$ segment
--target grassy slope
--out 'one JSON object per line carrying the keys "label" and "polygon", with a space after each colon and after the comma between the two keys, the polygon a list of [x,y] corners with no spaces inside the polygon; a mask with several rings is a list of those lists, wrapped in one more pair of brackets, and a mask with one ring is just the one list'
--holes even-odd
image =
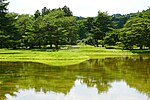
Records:
{"label": "grassy slope", "polygon": [[15,62],[19,61],[26,62],[36,62],[52,65],[69,65],[79,63],[88,59],[90,58],[87,56],[83,56],[85,55],[81,56],[80,54],[72,52],[66,53],[68,52],[42,52],[38,51],[26,50],[12,50],[0,49],[0,61],[10,61]]}
{"label": "grassy slope", "polygon": [[122,56],[136,55],[136,53],[132,53],[131,51],[125,50],[111,49],[97,48],[90,46],[83,46],[79,49],[61,50],[58,52],[52,52],[42,51],[24,50],[14,50],[0,49],[0,61],[10,61],[14,62],[18,61],[27,62],[36,62],[51,65],[57,66],[70,65],[79,63],[92,58],[98,58]]}

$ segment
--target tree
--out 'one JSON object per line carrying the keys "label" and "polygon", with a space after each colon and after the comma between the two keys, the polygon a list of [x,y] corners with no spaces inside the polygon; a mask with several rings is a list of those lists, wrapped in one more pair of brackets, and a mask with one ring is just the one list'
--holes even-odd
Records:
{"label": "tree", "polygon": [[117,29],[122,28],[123,28],[124,24],[125,24],[129,17],[127,15],[115,14],[114,14],[110,17],[112,17],[111,21],[112,21],[114,25],[113,24],[113,28]]}
{"label": "tree", "polygon": [[7,2],[8,3],[4,2],[8,0],[0,0],[0,15],[1,19],[3,17],[5,17],[7,11],[7,7],[9,3]]}
{"label": "tree", "polygon": [[50,14],[50,9],[47,9],[45,6],[42,10],[42,16],[47,15],[49,12]]}
{"label": "tree", "polygon": [[69,16],[67,17],[72,16],[73,16],[73,14],[69,7],[65,6],[61,9],[64,11],[64,16]]}
{"label": "tree", "polygon": [[46,40],[46,42],[51,45],[50,46],[52,49],[52,44],[55,44],[56,49],[58,49],[58,45],[61,37],[60,35],[64,33],[62,32],[63,33],[59,32],[63,29],[59,26],[61,26],[61,20],[58,19],[63,18],[64,18],[64,12],[60,9],[56,9],[52,11],[50,11],[52,12],[48,14],[43,17],[43,18],[45,25],[45,32],[46,36],[45,34]]}
{"label": "tree", "polygon": [[107,33],[106,37],[104,39],[104,44],[110,45],[113,46],[117,43],[115,42],[119,42],[119,30],[114,30],[109,33]]}
{"label": "tree", "polygon": [[15,22],[18,15],[15,13],[7,13],[7,5],[10,3],[6,3],[5,4],[6,0],[1,0],[0,3],[0,47],[5,48],[11,48],[15,49],[18,45],[19,47],[19,44],[20,36],[19,36],[17,27],[15,26]]}
{"label": "tree", "polygon": [[44,42],[45,38],[45,30],[46,24],[42,16],[38,17],[35,21],[34,19],[33,25],[33,28],[34,32],[33,30],[34,34],[34,38],[35,40],[34,41],[35,45],[39,47],[39,49],[40,49]]}
{"label": "tree", "polygon": [[95,40],[95,44],[97,48],[99,44],[98,41],[99,40],[104,40],[104,37],[107,35],[105,34],[111,30],[111,19],[109,15],[105,12],[100,12],[99,10],[98,15],[94,20],[93,23],[93,28],[92,26],[91,32],[93,35],[93,39]]}
{"label": "tree", "polygon": [[68,44],[66,43],[72,44],[76,43],[77,34],[75,33],[77,33],[77,29],[78,29],[75,17],[70,16],[70,17],[64,15],[64,11],[61,9],[56,9],[52,11],[50,11],[52,12],[44,16],[44,23],[46,23],[45,29],[46,29],[45,33],[46,32],[47,43],[49,43],[52,47],[52,44],[54,44],[56,48],[57,49],[58,49],[58,45],[61,44],[65,44],[63,43]]}
{"label": "tree", "polygon": [[7,7],[9,3],[5,3],[6,0],[0,0],[0,47],[5,47],[6,42],[7,38],[7,36],[5,36],[6,31],[8,23],[9,23],[6,16],[7,12]]}
{"label": "tree", "polygon": [[150,8],[147,9],[147,10],[140,12],[138,12],[138,16],[142,18],[145,18],[150,19]]}
{"label": "tree", "polygon": [[18,29],[18,34],[22,35],[21,36],[21,41],[23,47],[24,45],[27,49],[28,47],[33,48],[34,47],[34,43],[35,39],[34,34],[34,27],[33,29],[34,20],[33,16],[26,14],[21,14],[23,15],[19,15],[16,22],[16,25]]}
{"label": "tree", "polygon": [[[86,36],[84,40],[82,41],[86,44],[93,45],[94,47],[95,43],[95,40],[94,42],[93,36],[92,29],[94,25],[93,26],[94,17],[87,17],[83,23],[84,29]],[[82,32],[82,34],[83,34],[83,33]]]}
{"label": "tree", "polygon": [[66,43],[69,44],[73,45],[74,44],[75,45],[78,38],[78,33],[77,35],[78,29],[78,25],[75,17],[66,17],[61,20],[63,20],[62,27],[64,27],[65,31],[66,29],[67,35],[67,39]]}
{"label": "tree", "polygon": [[41,12],[38,10],[37,10],[34,15],[34,17],[35,19],[39,17],[40,15],[41,17]]}
{"label": "tree", "polygon": [[5,22],[7,18],[6,17],[7,11],[7,7],[9,3],[5,3],[6,0],[0,0],[0,26],[1,32],[3,30],[4,31],[6,27],[5,28],[6,23]]}
{"label": "tree", "polygon": [[14,13],[8,13],[7,15],[6,13],[7,21],[9,24],[8,23],[7,28],[5,32],[5,36],[7,36],[7,44],[4,45],[8,47],[6,48],[11,48],[15,49],[20,46],[21,41],[20,41],[22,36],[21,35],[19,32],[17,25],[16,25],[18,14]]}
{"label": "tree", "polygon": [[128,48],[128,46],[131,47],[134,45],[138,45],[137,46],[141,48],[139,49],[143,49],[143,46],[148,46],[149,48],[149,43],[146,41],[150,41],[149,38],[150,40],[149,36],[150,38],[150,27],[149,22],[150,24],[150,19],[146,19],[137,17],[133,17],[132,19],[128,20],[123,29],[122,30],[123,34],[122,35],[122,41],[126,48]]}
{"label": "tree", "polygon": [[91,28],[92,30],[94,18],[92,17],[87,17],[85,23],[84,24],[85,28],[87,31],[87,33],[91,33]]}
{"label": "tree", "polygon": [[86,36],[87,31],[85,25],[86,19],[81,19],[83,20],[78,20],[77,23],[79,27],[78,26],[78,30],[79,40],[81,40],[87,37]]}

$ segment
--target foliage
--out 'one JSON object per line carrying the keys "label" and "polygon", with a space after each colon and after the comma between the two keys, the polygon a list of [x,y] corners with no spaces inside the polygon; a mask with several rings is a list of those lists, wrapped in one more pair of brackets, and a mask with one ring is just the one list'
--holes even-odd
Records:
{"label": "foliage", "polygon": [[15,49],[22,48],[29,49],[40,48],[38,49],[45,48],[49,48],[58,50],[60,49],[60,45],[76,45],[80,40],[80,44],[88,44],[96,47],[103,46],[114,46],[118,43],[122,45],[123,43],[123,48],[126,49],[131,49],[135,46],[140,47],[138,48],[143,49],[143,47],[149,47],[150,49],[150,32],[149,34],[150,29],[149,25],[150,21],[150,8],[141,12],[126,14],[127,15],[116,14],[110,15],[106,12],[103,12],[99,11],[97,16],[84,18],[83,17],[73,16],[73,12],[71,11],[69,7],[65,6],[61,8],[52,9],[44,7],[40,12],[40,10],[36,10],[34,15],[24,14],[19,15],[19,14],[7,12],[7,5],[10,3],[5,3],[6,0],[1,0],[0,11],[0,48],[6,48]]}
{"label": "foliage", "polygon": [[118,29],[123,28],[124,25],[130,18],[138,16],[138,13],[131,13],[129,14],[124,15],[118,14],[114,14],[110,17],[112,17],[111,20],[113,24],[113,28]]}
{"label": "foliage", "polygon": [[86,42],[84,43],[89,44],[97,47],[99,46],[99,42],[97,41],[102,40],[104,40],[104,38],[107,32],[111,30],[111,23],[110,19],[111,20],[109,15],[105,12],[101,12],[99,11],[97,16],[94,18],[95,17],[90,17],[86,18],[86,20],[81,23],[84,23],[79,25],[83,25],[81,27],[82,31],[79,32],[85,32],[87,34],[86,37]]}
{"label": "foliage", "polygon": [[[35,47],[37,46],[40,48],[42,48],[42,46],[50,45],[52,49],[52,45],[54,44],[56,49],[59,49],[58,45],[61,44],[76,44],[76,40],[78,39],[78,35],[77,34],[78,28],[75,17],[69,15],[69,7],[68,9],[66,5],[64,8],[60,9],[55,9],[51,10],[44,7],[41,13],[38,9],[35,13],[34,16],[26,14],[18,15],[17,14],[14,18],[15,21],[13,23],[18,30],[16,31],[19,31],[11,36],[13,36],[17,39],[12,41],[16,42],[19,41],[19,44],[14,48],[21,47],[30,48],[30,49]],[[10,46],[10,44],[6,43],[6,44]],[[70,13],[71,15],[71,10]],[[65,11],[67,12],[64,12]],[[71,27],[68,27],[69,26]]]}
{"label": "foliage", "polygon": [[113,14],[112,17],[112,19],[111,19],[114,25],[113,26],[115,29],[122,28],[126,22],[128,17],[124,15],[118,14]]}
{"label": "foliage", "polygon": [[150,40],[150,33],[149,35],[150,30],[150,26],[149,25],[150,21],[149,19],[139,18],[133,18],[131,19],[127,22],[122,30],[122,41],[124,44],[126,48],[132,49],[133,45],[137,45],[141,50],[143,47],[144,46],[148,46],[149,48],[149,43],[146,41],[150,41],[149,38]]}
{"label": "foliage", "polygon": [[107,34],[104,39],[104,44],[111,45],[111,46],[115,46],[118,41],[119,43],[119,31],[117,30],[113,30],[115,31],[111,31],[111,33],[107,33]]}
{"label": "foliage", "polygon": [[1,0],[0,3],[0,47],[2,48],[6,46],[4,45],[8,43],[6,41],[8,37],[8,36],[4,34],[8,34],[7,31],[7,25],[9,25],[9,22],[6,16],[7,12],[7,5],[10,3],[5,3],[6,0]]}

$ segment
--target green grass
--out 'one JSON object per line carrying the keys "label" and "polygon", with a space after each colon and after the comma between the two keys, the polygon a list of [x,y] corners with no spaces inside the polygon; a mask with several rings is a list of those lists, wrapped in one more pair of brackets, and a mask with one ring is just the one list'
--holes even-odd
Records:
{"label": "green grass", "polygon": [[83,46],[80,48],[80,52],[81,52],[86,55],[93,59],[101,58],[110,57],[123,56],[136,55],[136,53],[132,53],[132,52],[128,50],[114,49],[107,49],[103,47],[99,47],[87,46]]}
{"label": "green grass", "polygon": [[17,62],[36,62],[50,65],[59,66],[70,65],[83,62],[84,61],[89,59],[89,57],[85,55],[81,55],[77,53],[73,52],[61,52],[63,51],[55,52],[38,51],[28,50],[14,50],[0,49],[0,61],[4,61]]}
{"label": "green grass", "polygon": [[[103,58],[108,57],[128,56],[137,55],[139,51],[134,50],[134,51],[125,50],[115,49],[107,49],[100,47],[97,48],[92,46],[81,46],[80,48],[76,49],[64,49],[57,52],[58,51],[53,52],[50,50],[41,50],[43,51],[37,50],[16,50],[0,49],[0,61],[5,61],[18,62],[36,62],[50,65],[57,66],[61,66],[77,64],[89,59]],[[140,52],[144,52],[144,51],[140,51]],[[149,53],[149,51],[146,51],[147,52]]]}

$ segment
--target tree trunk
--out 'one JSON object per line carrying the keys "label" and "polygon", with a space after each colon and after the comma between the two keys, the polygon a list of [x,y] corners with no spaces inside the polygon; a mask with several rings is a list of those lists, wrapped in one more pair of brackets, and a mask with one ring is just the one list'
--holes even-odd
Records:
{"label": "tree trunk", "polygon": [[34,48],[34,45],[32,44],[30,44],[29,48],[32,49]]}
{"label": "tree trunk", "polygon": [[39,43],[38,44],[40,50],[41,48],[41,41],[39,39]]}
{"label": "tree trunk", "polygon": [[15,44],[13,47],[13,49],[16,49],[17,48]]}
{"label": "tree trunk", "polygon": [[97,38],[95,41],[96,43],[96,47],[100,47],[99,46]]}
{"label": "tree trunk", "polygon": [[143,48],[142,44],[140,47],[140,50],[144,49]]}
{"label": "tree trunk", "polygon": [[102,47],[105,47],[104,43],[103,45],[102,43]]}
{"label": "tree trunk", "polygon": [[29,46],[25,45],[25,49],[29,48],[27,47]]}
{"label": "tree trunk", "polygon": [[58,41],[56,41],[55,46],[56,50],[60,49],[59,48],[58,45]]}
{"label": "tree trunk", "polygon": [[52,43],[50,43],[50,49],[52,49]]}

